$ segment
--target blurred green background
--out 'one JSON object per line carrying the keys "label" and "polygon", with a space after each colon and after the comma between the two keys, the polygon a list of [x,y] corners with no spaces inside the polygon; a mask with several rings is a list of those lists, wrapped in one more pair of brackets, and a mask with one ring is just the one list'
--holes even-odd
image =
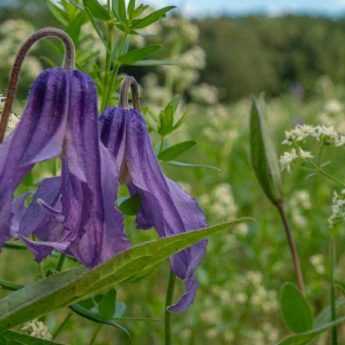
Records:
{"label": "blurred green background", "polygon": [[[276,213],[260,190],[251,168],[249,160],[248,119],[251,95],[265,92],[269,106],[269,122],[281,154],[284,131],[298,123],[327,124],[345,132],[345,19],[321,18],[294,15],[278,16],[221,17],[190,19],[177,14],[156,25],[144,36],[133,39],[132,45],[140,47],[148,42],[163,43],[164,57],[183,61],[183,65],[159,67],[133,67],[122,71],[135,74],[143,86],[143,102],[155,115],[176,94],[183,96],[187,122],[169,140],[176,142],[185,139],[197,140],[198,145],[182,157],[181,161],[208,164],[218,167],[221,171],[164,166],[168,174],[196,197],[207,213],[210,224],[249,214],[258,220],[254,225],[239,227],[235,232],[210,240],[207,256],[198,272],[201,285],[194,305],[185,313],[172,316],[173,323],[174,345],[275,344],[287,331],[279,316],[277,292],[282,283],[294,279],[284,233]],[[307,173],[301,169],[294,169],[284,179],[289,215],[300,252],[307,285],[307,294],[316,315],[327,302],[328,296],[327,271],[328,219],[334,186],[317,177],[307,178]],[[128,321],[127,325],[133,333],[133,345],[162,345],[164,298],[168,274],[168,266],[163,264],[160,270],[144,280],[123,286],[118,292],[120,300],[127,305],[127,317],[144,317],[154,319],[143,321]],[[5,91],[10,65],[20,42],[35,29],[51,25],[59,26],[42,0],[0,1],[0,91]],[[44,42],[34,49],[25,64],[15,111],[19,114],[32,81],[42,68],[61,62],[61,54],[48,43]],[[32,261],[30,253],[3,250],[0,257],[0,277],[22,283],[37,279],[40,268]],[[92,323],[74,315],[57,340],[73,345],[87,345],[96,326]],[[341,149],[329,149],[326,156],[330,162],[328,169],[342,179],[345,154]],[[97,341],[96,345],[127,344],[126,340],[117,329],[103,327]],[[131,239],[141,241],[155,235],[148,233],[136,233],[133,228],[134,219],[128,218],[127,223]],[[85,26],[85,47],[96,50],[103,49]],[[344,234],[340,232],[338,278],[344,278],[343,262]],[[50,330],[54,329],[66,313],[62,311],[46,319]],[[326,336],[320,340],[320,344],[328,344]],[[52,263],[48,260],[43,264],[47,267]]]}

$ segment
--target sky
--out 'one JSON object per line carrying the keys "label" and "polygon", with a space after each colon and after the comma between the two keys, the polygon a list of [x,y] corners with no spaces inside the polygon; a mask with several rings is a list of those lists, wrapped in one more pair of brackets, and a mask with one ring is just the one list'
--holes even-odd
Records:
{"label": "sky", "polygon": [[261,12],[271,16],[275,16],[290,13],[298,13],[314,15],[319,15],[334,16],[345,15],[345,0],[145,0],[145,2],[150,3],[156,6],[175,5],[185,14],[189,16],[210,15],[226,14],[237,15]]}

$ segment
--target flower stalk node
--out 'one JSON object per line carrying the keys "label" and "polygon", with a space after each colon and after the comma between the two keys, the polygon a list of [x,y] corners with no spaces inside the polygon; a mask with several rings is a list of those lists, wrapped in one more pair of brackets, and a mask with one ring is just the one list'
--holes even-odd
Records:
{"label": "flower stalk node", "polygon": [[139,85],[135,78],[131,76],[126,76],[122,84],[122,86],[120,92],[120,107],[127,109],[129,109],[129,90],[131,90],[132,94],[132,99],[133,107],[138,110],[140,110],[140,98]]}

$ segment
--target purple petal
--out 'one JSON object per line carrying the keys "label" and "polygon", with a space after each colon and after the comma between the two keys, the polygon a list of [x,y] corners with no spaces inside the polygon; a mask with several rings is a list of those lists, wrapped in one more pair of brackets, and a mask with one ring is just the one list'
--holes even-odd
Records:
{"label": "purple petal", "polygon": [[[141,208],[137,218],[137,225],[141,228],[155,227],[161,238],[192,230],[198,229],[206,226],[206,221],[203,213],[196,202],[174,182],[165,177],[156,158],[144,120],[136,110],[129,110],[119,108],[107,110],[100,120],[101,126],[101,138],[103,142],[113,154],[116,160],[121,180],[126,180],[131,194],[139,194],[141,201]],[[205,253],[207,241],[202,241],[197,244],[175,255],[171,259],[172,270],[180,279],[185,280],[186,292],[179,302],[170,309],[174,311],[183,311],[192,303],[198,285],[194,277],[194,272]]]}

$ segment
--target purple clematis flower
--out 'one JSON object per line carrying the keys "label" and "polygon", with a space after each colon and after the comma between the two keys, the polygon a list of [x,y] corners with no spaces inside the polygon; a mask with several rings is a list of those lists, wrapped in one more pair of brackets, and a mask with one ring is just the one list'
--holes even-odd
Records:
{"label": "purple clematis flower", "polygon": [[[139,195],[141,200],[141,207],[137,216],[137,226],[141,229],[147,229],[154,227],[161,238],[192,230],[198,229],[206,226],[206,221],[203,213],[196,202],[175,183],[164,175],[157,159],[143,118],[137,109],[129,109],[126,105],[116,108],[107,109],[100,118],[100,130],[101,140],[113,155],[117,164],[117,173],[122,183],[126,183],[131,195]],[[171,268],[178,278],[184,280],[186,292],[175,305],[171,306],[168,310],[177,312],[185,310],[193,301],[198,287],[198,283],[195,277],[195,271],[205,253],[207,241],[203,241],[171,257]],[[135,81],[127,78],[124,85],[128,92],[128,82],[135,86]]]}
{"label": "purple clematis flower", "polygon": [[[99,141],[97,125],[97,98],[94,83],[86,74],[76,70],[60,68],[45,70],[33,84],[25,110],[17,127],[0,147],[0,245],[4,244],[10,237],[15,235],[25,241],[35,255],[37,260],[41,260],[55,249],[73,256],[86,266],[92,267],[129,247],[129,243],[123,232],[121,214],[112,206],[117,192],[116,187],[112,182],[117,178],[114,160]],[[41,182],[32,202],[28,208],[24,208],[24,197],[13,201],[13,194],[25,175],[30,171],[35,164],[55,157],[61,157],[61,176],[46,179]],[[29,239],[32,234],[38,241]]]}

